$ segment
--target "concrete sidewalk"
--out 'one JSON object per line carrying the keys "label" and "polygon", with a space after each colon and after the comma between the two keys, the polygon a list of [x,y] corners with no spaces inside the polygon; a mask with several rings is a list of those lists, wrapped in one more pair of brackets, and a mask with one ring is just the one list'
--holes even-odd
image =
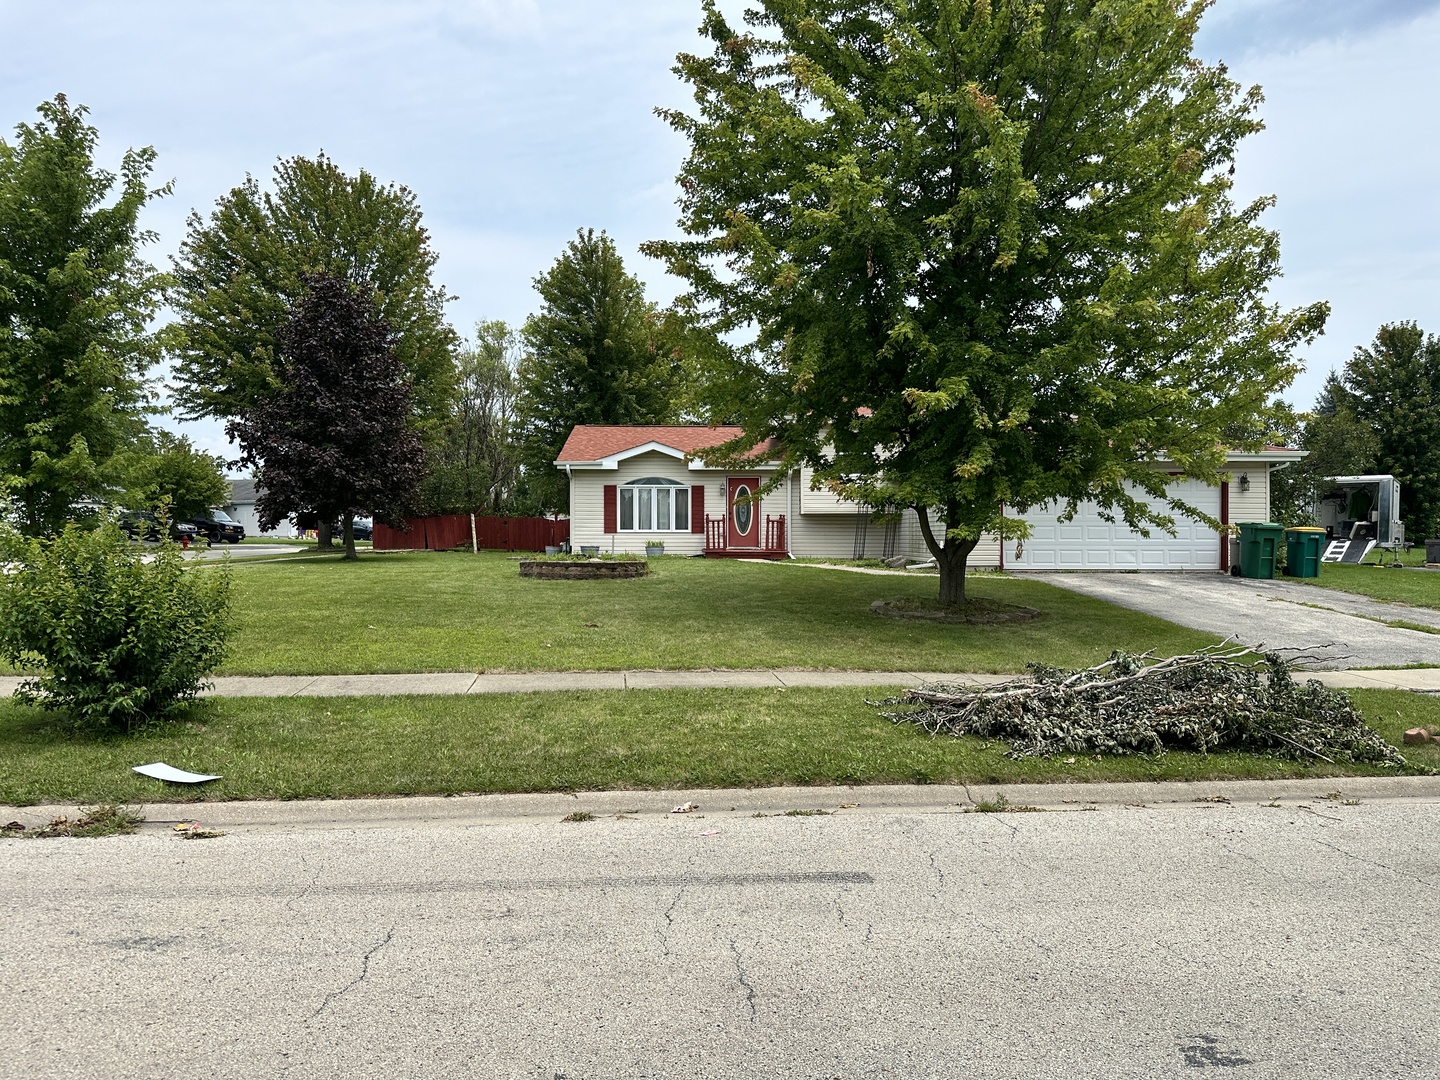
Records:
{"label": "concrete sidewalk", "polygon": [[[327,697],[495,694],[579,690],[625,690],[838,687],[911,687],[929,683],[993,684],[1017,677],[1013,674],[870,671],[825,671],[790,669],[753,669],[749,670],[652,670],[481,674],[471,673],[445,673],[238,677],[217,677],[207,696],[260,698],[308,696]],[[1332,687],[1408,690],[1440,694],[1440,668],[1318,671],[1300,673],[1300,678],[1314,678]],[[22,679],[15,676],[0,676],[0,696],[9,696]]]}

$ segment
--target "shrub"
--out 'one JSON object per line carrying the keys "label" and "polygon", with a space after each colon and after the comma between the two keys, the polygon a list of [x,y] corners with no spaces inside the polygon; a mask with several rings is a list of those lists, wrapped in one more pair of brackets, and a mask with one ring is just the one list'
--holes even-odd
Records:
{"label": "shrub", "polygon": [[231,627],[230,606],[233,586],[228,568],[202,568],[187,564],[176,544],[167,541],[148,551],[131,543],[113,523],[91,531],[72,524],[56,537],[44,539],[5,538],[10,562],[0,589],[0,656],[23,671],[37,673],[16,691],[18,701],[65,713],[82,729],[130,731],[169,716],[194,699],[224,656]]}

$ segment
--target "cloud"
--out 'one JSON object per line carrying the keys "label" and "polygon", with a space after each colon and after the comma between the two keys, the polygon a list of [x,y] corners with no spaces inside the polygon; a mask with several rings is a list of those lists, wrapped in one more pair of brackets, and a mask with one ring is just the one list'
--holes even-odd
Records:
{"label": "cloud", "polygon": [[1440,0],[1221,0],[1205,15],[1197,44],[1200,54],[1216,59],[1232,60],[1251,53],[1272,54],[1294,50],[1318,41],[1369,36],[1409,22],[1440,9]]}

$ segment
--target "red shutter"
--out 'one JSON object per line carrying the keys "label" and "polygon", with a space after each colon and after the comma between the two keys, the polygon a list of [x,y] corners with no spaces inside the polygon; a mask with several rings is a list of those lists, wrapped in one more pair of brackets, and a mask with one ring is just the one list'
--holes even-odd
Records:
{"label": "red shutter", "polygon": [[703,534],[705,530],[704,489],[703,485],[698,484],[691,487],[691,532],[695,534]]}
{"label": "red shutter", "polygon": [[607,534],[613,534],[618,532],[617,485],[605,485],[603,489],[603,531]]}

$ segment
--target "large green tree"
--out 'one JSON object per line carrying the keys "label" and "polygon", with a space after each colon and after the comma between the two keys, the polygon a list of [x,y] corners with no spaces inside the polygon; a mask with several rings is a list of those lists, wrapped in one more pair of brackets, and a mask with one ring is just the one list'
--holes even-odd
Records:
{"label": "large green tree", "polygon": [[1370,347],[1357,347],[1343,372],[1346,395],[1341,399],[1358,420],[1369,427],[1378,446],[1375,457],[1379,467],[1401,481],[1401,510],[1408,536],[1413,542],[1440,534],[1440,339],[1424,333],[1414,321],[1382,325]]}
{"label": "large green tree", "polygon": [[241,418],[227,422],[227,434],[241,445],[243,463],[256,467],[257,509],[261,529],[271,529],[293,512],[312,513],[325,523],[341,519],[346,559],[356,559],[353,528],[354,517],[367,513],[396,526],[415,506],[424,469],[422,442],[411,426],[411,380],[399,358],[389,327],[378,317],[366,289],[337,276],[306,275],[306,295],[299,299],[277,336],[274,374],[280,387],[251,406]]}
{"label": "large green tree", "polygon": [[[820,481],[863,503],[915,509],[940,568],[941,601],[963,602],[966,561],[982,534],[1025,535],[1012,511],[1093,500],[1136,527],[1168,527],[1164,476],[1150,465],[1163,457],[1191,476],[1217,481],[1224,467],[1221,434],[1261,408],[1298,370],[1293,351],[1323,328],[1325,305],[1284,312],[1266,300],[1266,286],[1279,272],[1279,238],[1259,223],[1269,198],[1238,208],[1230,197],[1236,144],[1258,128],[1259,89],[1246,91],[1191,52],[1205,0],[764,0],[736,27],[706,0],[702,31],[715,46],[709,56],[681,55],[676,72],[694,87],[695,112],[660,111],[691,144],[680,178],[683,239],[644,246],[690,282],[689,301],[737,346],[711,396],[715,410],[741,418],[747,442],[777,436],[790,465],[809,463]],[[1163,500],[1154,511],[1136,489]]]}
{"label": "large green tree", "polygon": [[541,511],[568,510],[568,487],[553,463],[572,428],[578,424],[660,424],[673,419],[683,363],[678,348],[679,332],[645,297],[643,284],[626,270],[612,240],[603,232],[582,229],[550,269],[534,280],[543,304],[522,328],[525,354],[521,362],[517,412],[521,429],[525,498]]}
{"label": "large green tree", "polygon": [[175,400],[184,417],[237,418],[276,389],[275,363],[279,334],[293,307],[306,296],[305,276],[320,273],[367,285],[378,316],[392,329],[395,353],[414,381],[413,407],[419,427],[444,420],[453,392],[453,353],[459,339],[445,317],[446,291],[431,280],[436,260],[415,194],[403,186],[382,183],[365,170],[350,176],[324,155],[284,159],[274,167],[273,190],[264,191],[252,176],[218,200],[207,221],[193,211],[188,220],[188,234],[174,263],[178,325],[184,333],[175,354]]}
{"label": "large green tree", "polygon": [[148,182],[156,157],[153,147],[126,152],[117,175],[96,166],[97,130],[86,122],[86,108],[71,105],[62,94],[40,106],[38,122],[18,125],[13,143],[0,140],[0,482],[11,489],[23,530],[34,535],[58,531],[80,499],[105,497],[118,483],[114,459],[145,431],[145,415],[153,409],[145,374],[160,357],[161,344],[149,326],[163,298],[166,278],[140,257],[140,249],[155,236],[139,227],[139,215],[150,201],[169,192],[169,185],[151,189]]}

